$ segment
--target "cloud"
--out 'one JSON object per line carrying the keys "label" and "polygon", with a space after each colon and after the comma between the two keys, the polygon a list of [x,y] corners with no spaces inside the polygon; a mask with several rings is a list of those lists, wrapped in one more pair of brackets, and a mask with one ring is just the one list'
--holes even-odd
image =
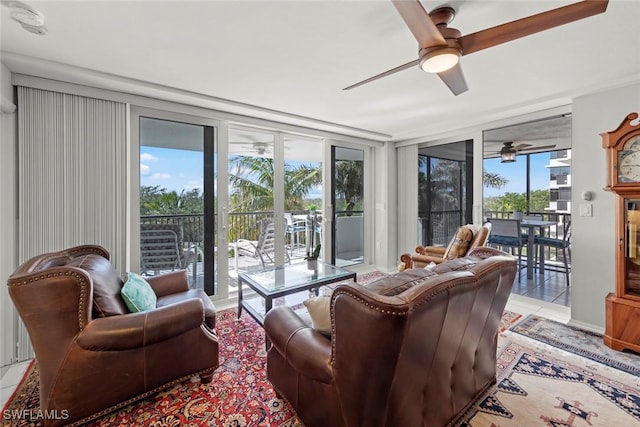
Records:
{"label": "cloud", "polygon": [[144,162],[153,162],[158,160],[158,158],[148,153],[141,153],[140,158],[141,163]]}
{"label": "cloud", "polygon": [[167,173],[155,173],[150,177],[153,179],[162,180],[171,178],[171,175]]}
{"label": "cloud", "polygon": [[149,166],[141,163],[140,166],[140,174],[143,175],[147,175],[150,173],[150,169]]}

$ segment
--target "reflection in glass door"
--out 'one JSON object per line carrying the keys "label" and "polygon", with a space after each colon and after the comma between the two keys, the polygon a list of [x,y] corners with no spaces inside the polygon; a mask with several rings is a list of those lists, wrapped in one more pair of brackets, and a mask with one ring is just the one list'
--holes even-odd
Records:
{"label": "reflection in glass door", "polygon": [[332,146],[332,204],[334,208],[334,215],[333,222],[334,226],[332,243],[333,247],[333,255],[332,264],[339,266],[348,266],[363,263],[365,243],[364,234],[364,150]]}
{"label": "reflection in glass door", "polygon": [[149,276],[180,269],[187,269],[191,288],[203,288],[208,295],[218,294],[216,276],[215,255],[215,209],[216,187],[215,129],[211,126],[198,125],[154,118],[139,117],[140,166],[140,270],[143,275]]}

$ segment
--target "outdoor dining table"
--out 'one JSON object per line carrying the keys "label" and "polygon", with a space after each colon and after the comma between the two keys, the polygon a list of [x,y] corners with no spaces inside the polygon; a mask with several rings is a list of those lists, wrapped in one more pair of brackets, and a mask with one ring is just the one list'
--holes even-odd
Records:
{"label": "outdoor dining table", "polygon": [[[540,235],[544,235],[545,229],[558,224],[555,221],[527,219],[520,222],[521,227],[527,228],[528,237],[527,248],[527,279],[534,279],[534,273],[535,237],[536,229],[538,229]],[[539,274],[544,274],[544,249],[541,245],[539,249],[538,260]]]}

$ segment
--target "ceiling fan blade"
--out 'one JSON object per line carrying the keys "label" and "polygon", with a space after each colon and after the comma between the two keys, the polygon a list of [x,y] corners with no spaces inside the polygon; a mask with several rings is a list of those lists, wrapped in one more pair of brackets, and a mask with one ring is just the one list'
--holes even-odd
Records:
{"label": "ceiling fan blade", "polygon": [[458,95],[468,90],[467,84],[459,62],[458,64],[446,71],[437,74],[446,85],[447,85],[454,95]]}
{"label": "ceiling fan blade", "polygon": [[426,11],[418,0],[409,1],[405,0],[392,0],[392,2],[403,19],[418,42],[420,48],[431,47],[433,46],[446,45],[446,41]]}
{"label": "ceiling fan blade", "polygon": [[519,150],[526,149],[524,148],[529,147],[533,145],[531,144],[521,143],[523,144],[519,144],[513,147],[514,149]]}
{"label": "ceiling fan blade", "polygon": [[381,78],[395,73],[418,65],[420,60],[415,60],[410,62],[394,68],[367,79],[354,84],[347,87],[343,88],[343,90],[349,90],[354,88]]}
{"label": "ceiling fan blade", "polygon": [[534,146],[530,148],[521,149],[517,149],[517,151],[533,151],[533,150],[537,151],[554,148],[557,146],[554,143],[553,145],[539,146]]}
{"label": "ceiling fan blade", "polygon": [[463,36],[458,39],[462,49],[462,55],[467,55],[491,47],[575,21],[605,12],[609,0],[586,0],[510,22]]}

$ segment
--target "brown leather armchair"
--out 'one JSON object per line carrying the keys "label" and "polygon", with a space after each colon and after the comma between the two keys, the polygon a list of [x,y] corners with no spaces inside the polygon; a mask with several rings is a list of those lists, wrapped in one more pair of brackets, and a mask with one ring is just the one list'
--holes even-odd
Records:
{"label": "brown leather armchair", "polygon": [[40,409],[44,411],[66,411],[70,417],[65,420],[51,421],[50,425],[92,419],[198,373],[203,383],[210,382],[218,363],[218,343],[215,331],[215,308],[206,294],[202,290],[189,289],[185,270],[147,278],[157,297],[157,309],[130,314],[119,292],[124,282],[109,261],[109,253],[101,246],[79,246],[67,250],[39,255],[23,263],[8,280],[9,293],[29,333],[40,372]]}
{"label": "brown leather armchair", "polygon": [[287,306],[276,307],[267,313],[264,324],[266,333],[272,344],[267,355],[267,376],[279,394],[289,402],[307,427],[344,427],[367,426],[439,427],[447,425],[465,411],[481,393],[495,382],[497,337],[502,313],[510,293],[516,272],[515,258],[492,248],[477,248],[465,257],[439,264],[433,270],[415,269],[401,272],[364,286],[350,283],[337,286],[330,299],[331,338],[311,328]]}
{"label": "brown leather armchair", "polygon": [[439,264],[447,260],[464,256],[472,249],[485,245],[491,232],[491,223],[488,222],[476,231],[473,232],[472,239],[466,243],[464,247],[459,247],[458,234],[461,229],[469,226],[464,226],[460,227],[447,247],[441,246],[416,246],[416,254],[403,254],[400,258],[403,269],[421,268],[431,263]]}

